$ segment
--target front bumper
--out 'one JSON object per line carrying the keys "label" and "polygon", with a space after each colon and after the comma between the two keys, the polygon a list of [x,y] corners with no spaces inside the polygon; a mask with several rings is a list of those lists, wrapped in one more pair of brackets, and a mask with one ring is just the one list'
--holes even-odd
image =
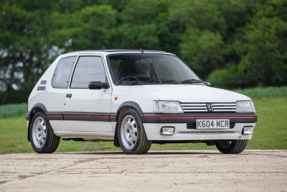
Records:
{"label": "front bumper", "polygon": [[[219,140],[232,140],[251,139],[253,134],[248,135],[244,135],[242,132],[244,126],[251,126],[255,129],[255,122],[257,122],[257,115],[254,113],[190,113],[184,113],[182,114],[144,114],[144,126],[145,130],[148,140],[161,141],[203,141],[212,140],[210,141]],[[230,123],[230,129],[196,129],[195,125],[196,119],[229,119]],[[161,127],[174,127],[176,132],[171,136],[161,135]]]}
{"label": "front bumper", "polygon": [[[253,135],[243,135],[242,132],[244,126],[253,126],[255,129],[255,123],[236,123],[233,129],[207,129],[209,130],[203,129],[205,130],[199,129],[187,129],[187,124],[185,123],[165,123],[161,124],[157,123],[143,123],[148,140],[161,141],[203,141],[212,140],[210,141],[219,140],[234,140],[251,139]],[[163,126],[168,127],[175,127],[175,131],[173,135],[171,136],[162,135],[161,133],[161,129]]]}

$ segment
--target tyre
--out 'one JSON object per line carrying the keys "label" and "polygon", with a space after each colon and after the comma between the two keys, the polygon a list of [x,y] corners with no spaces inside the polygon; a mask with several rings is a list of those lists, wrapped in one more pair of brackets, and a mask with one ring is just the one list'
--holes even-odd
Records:
{"label": "tyre", "polygon": [[118,129],[117,134],[118,132],[118,138],[120,146],[123,151],[124,152],[128,154],[145,154],[150,149],[152,142],[147,139],[143,125],[139,116],[137,112],[133,109],[128,109],[122,113],[121,114],[119,118]]}
{"label": "tyre", "polygon": [[216,146],[218,150],[222,153],[227,154],[238,154],[242,152],[243,152],[246,147],[248,143],[248,140],[234,140],[232,141],[220,141],[216,142]]}
{"label": "tyre", "polygon": [[40,153],[53,153],[58,148],[60,140],[60,137],[56,136],[53,131],[45,115],[41,112],[37,112],[32,119],[30,131],[31,144],[35,152]]}

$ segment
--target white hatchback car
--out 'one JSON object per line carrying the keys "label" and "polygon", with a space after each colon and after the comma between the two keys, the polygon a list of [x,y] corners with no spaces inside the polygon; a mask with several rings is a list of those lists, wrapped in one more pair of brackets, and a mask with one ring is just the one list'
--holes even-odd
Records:
{"label": "white hatchback car", "polygon": [[61,138],[65,140],[86,141],[114,141],[114,145],[121,148],[126,153],[142,154],[147,152],[153,143],[163,144],[168,143],[205,143],[209,146],[214,145],[223,153],[241,153],[247,145],[248,140],[251,139],[257,118],[252,100],[248,97],[234,92],[210,87],[210,83],[202,82],[198,76],[174,54],[158,51],[110,50],[102,50],[100,51],[83,51],[73,52],[61,55],[53,62],[40,79],[29,96],[28,109],[26,116],[28,128],[28,139],[31,143],[34,150],[39,153],[53,153],[57,148]]}

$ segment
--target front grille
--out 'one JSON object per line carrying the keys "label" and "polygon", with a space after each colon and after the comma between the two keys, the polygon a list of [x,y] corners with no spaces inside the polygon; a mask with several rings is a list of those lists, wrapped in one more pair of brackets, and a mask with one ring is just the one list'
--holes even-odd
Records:
{"label": "front grille", "polygon": [[[236,103],[234,102],[220,102],[214,103],[192,103],[182,102],[181,104],[182,110],[183,108],[184,113],[203,112],[236,112]],[[208,106],[209,104],[209,108]]]}
{"label": "front grille", "polygon": [[[196,129],[196,123],[195,122],[193,123],[187,123],[187,129]],[[230,129],[233,129],[235,127],[235,123],[230,123]]]}

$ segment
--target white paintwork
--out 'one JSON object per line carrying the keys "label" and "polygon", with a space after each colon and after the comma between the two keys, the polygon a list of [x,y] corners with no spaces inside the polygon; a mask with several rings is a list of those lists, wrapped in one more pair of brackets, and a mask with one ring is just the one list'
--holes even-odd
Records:
{"label": "white paintwork", "polygon": [[[116,113],[122,103],[129,101],[136,102],[141,108],[144,113],[153,113],[153,100],[167,100],[185,102],[235,102],[238,100],[251,100],[250,98],[240,94],[226,90],[209,87],[201,84],[191,84],[181,85],[177,84],[171,85],[144,85],[122,86],[116,86],[111,79],[111,75],[107,63],[106,56],[121,53],[140,53],[140,51],[136,52],[122,52],[86,51],[84,52],[76,52],[60,55],[51,65],[39,80],[35,86],[29,97],[28,111],[31,111],[32,107],[37,103],[43,103],[46,107],[47,111],[59,112],[68,111],[98,112],[107,113]],[[103,60],[107,78],[110,88],[106,90],[72,89],[54,89],[51,85],[52,76],[59,60],[69,56],[100,56]],[[84,121],[50,121],[52,127],[57,135],[64,138],[84,138],[92,139],[113,140],[116,122]],[[252,135],[242,135],[241,132],[243,125],[250,125],[250,123],[244,124],[237,124],[232,131],[237,130],[233,133],[180,133],[180,131],[194,131],[186,129],[186,124],[183,123],[171,125],[176,126],[176,133],[172,136],[162,136],[159,131],[163,124],[145,123],[144,126],[149,140],[198,140],[221,139],[251,139]],[[46,91],[36,91],[42,80],[47,80]],[[66,99],[66,93],[72,93],[72,99]],[[147,53],[158,53],[145,51]],[[160,53],[172,55],[171,53]],[[113,99],[117,96],[117,100]]]}
{"label": "white paintwork", "polygon": [[[177,84],[172,85],[143,85],[123,86],[119,86],[115,91],[121,92],[125,93],[130,92],[133,94],[137,94],[152,95],[160,100],[167,100],[185,102],[234,102],[238,100],[250,100],[250,98],[241,94],[217,88],[210,87],[200,84],[183,84],[181,85]],[[148,112],[153,112],[153,108],[150,108]],[[142,95],[141,100],[142,98],[146,99]]]}
{"label": "white paintwork", "polygon": [[65,121],[53,120],[51,120],[49,121],[54,131],[70,131],[68,128],[68,127]]}
{"label": "white paintwork", "polygon": [[[60,56],[55,60],[42,76],[37,83],[31,93],[28,100],[29,104],[28,107],[28,111],[31,111],[32,107],[37,103],[43,103],[48,111],[63,111],[63,102],[66,90],[64,89],[56,89],[52,87],[51,83],[54,72],[59,61],[59,60],[64,58]],[[45,86],[46,87],[45,91],[37,91],[37,87],[40,86],[40,82],[43,80],[47,80],[47,82]],[[76,56],[78,55],[72,54],[69,56]]]}
{"label": "white paintwork", "polygon": [[[65,98],[64,112],[95,112],[110,113],[110,111],[111,89],[92,90],[88,89],[68,89],[66,93],[71,93],[73,97],[69,98]],[[68,128],[72,131],[103,131],[112,132],[112,126],[111,122],[103,122],[99,123],[98,121],[66,121]]]}
{"label": "white paintwork", "polygon": [[68,126],[70,131],[83,132],[113,132],[112,125],[112,123],[111,122],[95,121],[81,121],[69,120],[64,121],[66,122]]}
{"label": "white paintwork", "polygon": [[62,138],[84,138],[88,140],[108,140],[110,141],[114,139],[114,133],[112,132],[85,132],[67,131],[54,131],[54,133],[58,136]]}
{"label": "white paintwork", "polygon": [[[153,101],[155,100],[159,100],[159,98],[152,94],[147,92],[145,88],[140,86],[114,86],[112,97],[111,110],[111,112],[117,112],[118,109],[122,103],[129,101],[133,101],[139,104],[139,105],[144,113],[153,113]],[[113,99],[117,96],[117,100]]]}

